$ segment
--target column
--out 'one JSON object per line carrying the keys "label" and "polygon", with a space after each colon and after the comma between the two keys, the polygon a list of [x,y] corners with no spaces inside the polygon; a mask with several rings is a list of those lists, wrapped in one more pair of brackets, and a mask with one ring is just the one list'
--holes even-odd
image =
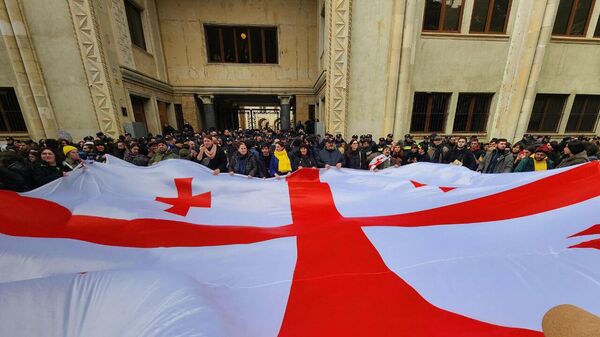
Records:
{"label": "column", "polygon": [[[414,63],[413,53],[415,48],[417,39],[419,18],[417,14],[418,9],[424,9],[424,3],[420,6],[417,0],[408,0],[405,9],[404,30],[402,40],[400,62],[400,73],[398,81],[398,86],[394,119],[394,134],[398,137],[409,132],[410,126],[410,122],[411,114],[410,103],[412,99],[412,70]],[[424,11],[418,11],[421,13]]]}
{"label": "column", "polygon": [[[556,13],[558,0],[545,0],[541,1],[522,1],[517,3],[515,24],[510,39],[510,43],[503,78],[498,95],[498,102],[490,126],[489,138],[497,137],[520,138],[518,133],[526,127],[530,113],[530,102],[535,96],[535,90],[545,49],[551,35],[552,27]],[[526,116],[520,116],[523,109],[529,109]]]}
{"label": "column", "polygon": [[290,111],[290,103],[292,96],[277,96],[280,101],[280,129],[283,130],[288,130],[292,128],[290,124],[291,120]]}
{"label": "column", "polygon": [[201,100],[203,104],[204,118],[204,129],[214,128],[218,127],[217,126],[216,119],[216,115],[214,107],[214,95],[205,95],[207,94],[200,95],[200,94],[196,96]]}
{"label": "column", "polygon": [[522,106],[520,111],[518,123],[513,138],[516,139],[520,138],[526,132],[537,92],[537,83],[539,79],[543,63],[546,48],[550,42],[555,19],[557,12],[559,0],[549,0],[546,6],[542,25],[538,42],[536,48],[532,66]]}

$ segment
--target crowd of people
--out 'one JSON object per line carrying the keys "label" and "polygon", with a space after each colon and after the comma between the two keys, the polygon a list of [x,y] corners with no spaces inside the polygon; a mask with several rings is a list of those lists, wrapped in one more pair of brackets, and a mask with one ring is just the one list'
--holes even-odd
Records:
{"label": "crowd of people", "polygon": [[104,162],[109,154],[138,166],[150,166],[170,159],[187,160],[208,167],[214,174],[227,173],[259,178],[281,177],[301,168],[346,168],[375,171],[407,165],[417,162],[427,162],[463,166],[471,170],[486,173],[501,173],[538,171],[569,166],[596,160],[600,143],[600,137],[566,137],[559,141],[551,141],[550,137],[526,135],[519,141],[512,144],[505,139],[495,138],[483,143],[476,137],[429,135],[420,140],[409,134],[396,141],[391,133],[375,141],[371,135],[353,135],[347,141],[339,134],[314,135],[300,123],[291,131],[259,130],[206,130],[197,132],[187,122],[181,130],[176,130],[168,125],[164,126],[162,135],[149,135],[137,139],[127,133],[114,140],[101,132],[77,142],[67,137],[60,139],[46,139],[38,141],[7,138],[0,154],[0,188],[21,192],[36,188],[66,175],[78,167],[97,162]]}

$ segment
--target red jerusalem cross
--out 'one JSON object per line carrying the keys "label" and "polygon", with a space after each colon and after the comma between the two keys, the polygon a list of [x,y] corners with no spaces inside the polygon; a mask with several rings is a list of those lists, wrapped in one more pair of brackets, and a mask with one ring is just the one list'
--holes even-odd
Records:
{"label": "red jerusalem cross", "polygon": [[172,207],[164,211],[178,215],[186,216],[191,207],[199,207],[210,208],[211,204],[211,193],[209,192],[196,195],[192,195],[192,182],[193,178],[174,178],[178,196],[174,198],[162,197],[155,197],[156,201],[172,205]]}
{"label": "red jerusalem cross", "polygon": [[[296,237],[297,259],[288,300],[278,336],[371,336],[452,337],[543,337],[541,332],[502,326],[481,321],[437,307],[419,294],[415,289],[387,267],[379,253],[363,232],[362,227],[377,226],[418,227],[450,224],[463,225],[517,218],[544,212],[578,203],[600,195],[599,165],[591,163],[505,191],[461,203],[402,214],[370,217],[345,217],[338,212],[329,184],[319,181],[319,170],[303,169],[287,178],[292,218],[292,223],[281,227],[218,226],[157,219],[143,219],[127,220],[72,214],[67,208],[50,201],[22,196],[12,192],[0,192],[0,233],[19,236],[69,238],[107,245],[143,248],[209,246],[253,243],[283,237]],[[191,190],[191,178],[176,181],[178,192],[184,201],[174,202],[180,198],[165,198],[178,212],[198,207]],[[591,241],[577,248],[600,248],[597,241]],[[595,226],[577,235],[588,235],[598,233],[599,228]],[[531,195],[537,195],[536,202],[521,208]],[[498,205],[502,205],[504,212],[497,212]],[[18,214],[9,210],[19,209]]]}

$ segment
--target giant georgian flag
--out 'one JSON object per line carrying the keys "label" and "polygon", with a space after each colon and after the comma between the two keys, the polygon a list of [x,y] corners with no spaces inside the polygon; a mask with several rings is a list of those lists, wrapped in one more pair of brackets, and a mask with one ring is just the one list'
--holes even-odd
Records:
{"label": "giant georgian flag", "polygon": [[150,168],[138,168],[111,157],[108,164],[94,164],[29,193],[0,192],[0,336],[87,336],[402,336],[419,337],[464,336],[541,337],[541,318],[552,307],[566,302],[600,315],[600,166],[597,162],[539,173],[482,175],[461,167],[421,163],[374,172],[347,170],[301,170],[286,179],[262,180],[224,174],[214,177],[209,170],[190,162],[172,159]]}

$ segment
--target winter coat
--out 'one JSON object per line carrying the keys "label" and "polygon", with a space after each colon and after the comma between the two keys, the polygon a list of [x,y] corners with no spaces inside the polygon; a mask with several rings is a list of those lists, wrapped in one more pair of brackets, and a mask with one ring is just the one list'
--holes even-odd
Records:
{"label": "winter coat", "polygon": [[157,152],[150,159],[148,163],[149,166],[156,164],[161,161],[163,161],[169,159],[177,159],[179,158],[176,154],[172,153],[169,149],[163,153]]}
{"label": "winter coat", "polygon": [[447,145],[441,145],[434,149],[436,150],[431,151],[431,147],[428,151],[428,155],[431,159],[431,162],[436,163],[449,163],[448,158],[448,154],[450,151],[450,147]]}
{"label": "winter coat", "polygon": [[456,161],[462,163],[462,166],[474,171],[477,169],[477,161],[475,156],[472,151],[466,148],[460,149],[456,147],[449,151],[448,160],[450,164],[454,163]]}
{"label": "winter coat", "polygon": [[228,167],[229,172],[233,172],[239,174],[255,177],[259,177],[259,164],[257,159],[253,154],[247,153],[244,157],[238,153],[233,155],[232,154]]}
{"label": "winter coat", "polygon": [[42,161],[33,167],[33,171],[32,174],[35,187],[40,187],[63,176],[63,171],[60,165],[55,166],[51,166],[46,163]]}
{"label": "winter coat", "polygon": [[[514,162],[514,156],[510,150],[505,150],[501,152],[496,149],[495,150],[488,152],[484,158],[476,170],[484,173],[510,173],[512,170]],[[496,161],[495,165],[492,171],[488,172],[488,170],[492,164],[492,157]]]}
{"label": "winter coat", "polygon": [[362,149],[358,149],[355,151],[349,150],[344,153],[344,167],[355,169],[361,169],[365,170],[369,168],[368,167],[367,155]]}
{"label": "winter coat", "polygon": [[264,178],[268,178],[273,176],[272,174],[271,176],[269,169],[271,160],[273,156],[271,153],[269,156],[263,156],[261,153],[258,158],[258,162],[259,168],[258,177]]}
{"label": "winter coat", "polygon": [[317,161],[318,167],[324,168],[327,165],[334,166],[339,163],[343,163],[344,159],[343,156],[339,150],[335,149],[331,150],[327,150],[326,147],[319,152],[319,155]]}
{"label": "winter coat", "polygon": [[292,161],[292,168],[295,172],[300,166],[304,168],[315,168],[317,167],[317,163],[313,156],[309,154],[305,155],[307,156],[302,156],[299,152],[294,158]]}
{"label": "winter coat", "polygon": [[0,189],[4,189],[19,192],[23,192],[29,190],[32,184],[31,179],[31,174],[30,169],[27,164],[25,164],[19,161],[16,161],[5,167],[0,166]]}
{"label": "winter coat", "polygon": [[[535,170],[535,165],[534,161],[535,159],[530,156],[521,160],[517,166],[514,170],[514,172],[530,172]],[[550,158],[546,158],[547,165],[547,169],[549,170],[554,168],[554,163]]]}
{"label": "winter coat", "polygon": [[556,168],[560,168],[567,167],[579,164],[585,163],[589,161],[589,159],[585,150],[575,155],[564,158],[562,161]]}

